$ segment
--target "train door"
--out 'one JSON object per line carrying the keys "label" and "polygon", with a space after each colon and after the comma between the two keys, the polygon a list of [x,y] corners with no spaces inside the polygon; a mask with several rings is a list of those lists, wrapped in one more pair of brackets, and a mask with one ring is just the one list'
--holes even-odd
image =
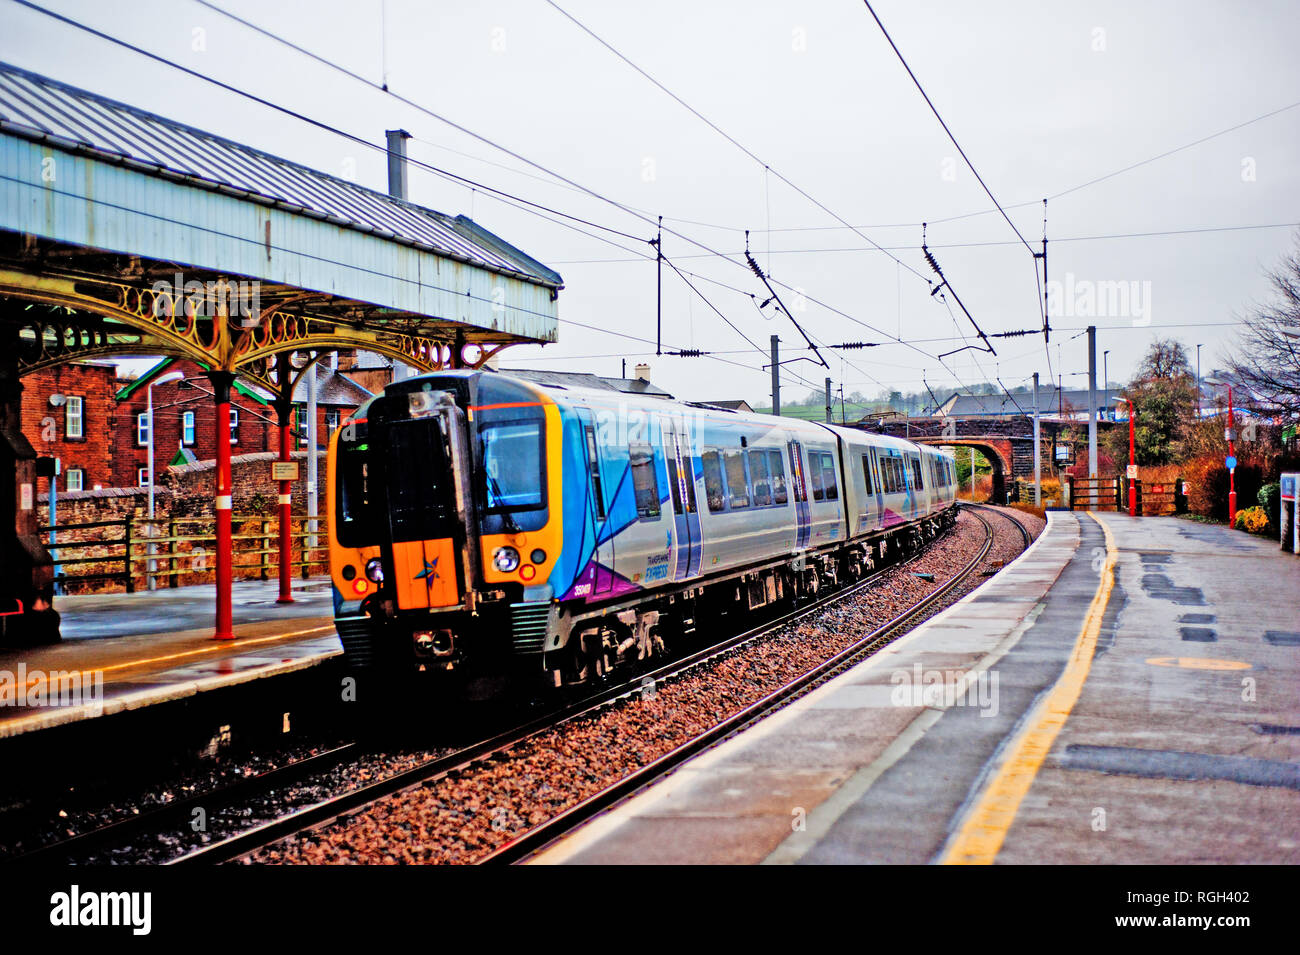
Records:
{"label": "train door", "polygon": [[665,421],[663,428],[664,453],[671,494],[674,518],[673,530],[675,551],[674,580],[681,580],[696,576],[700,570],[702,551],[702,537],[696,497],[694,466],[689,441],[685,435],[680,433],[675,422]]}
{"label": "train door", "polygon": [[791,466],[791,489],[795,504],[797,527],[796,547],[800,549],[807,547],[811,536],[811,515],[808,500],[808,490],[804,462],[802,444],[798,441],[789,441],[788,446],[788,454]]}
{"label": "train door", "polygon": [[583,444],[588,476],[588,491],[587,495],[593,538],[593,548],[592,559],[595,565],[592,584],[592,596],[611,593],[613,582],[614,554],[614,528],[609,519],[612,503],[609,496],[614,489],[607,487],[607,470],[603,467],[596,429],[591,411],[587,409],[579,409],[577,413],[583,432]]}

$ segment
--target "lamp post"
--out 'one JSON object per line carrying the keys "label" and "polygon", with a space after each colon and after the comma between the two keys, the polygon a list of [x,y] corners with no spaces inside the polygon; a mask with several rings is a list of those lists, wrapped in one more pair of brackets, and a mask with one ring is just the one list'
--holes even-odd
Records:
{"label": "lamp post", "polygon": [[150,381],[147,387],[148,449],[148,505],[149,533],[150,542],[148,546],[148,589],[153,590],[157,587],[154,575],[156,568],[156,546],[152,539],[157,535],[153,522],[155,514],[155,464],[154,459],[155,437],[155,425],[152,390],[158,384],[183,378],[183,372],[176,371]]}
{"label": "lamp post", "polygon": [[1131,399],[1127,399],[1129,414],[1130,469],[1128,482],[1129,490],[1128,499],[1129,513],[1131,517],[1136,516],[1136,480],[1133,470],[1135,466],[1134,412]]}
{"label": "lamp post", "polygon": [[1103,383],[1104,395],[1103,420],[1109,420],[1109,392],[1108,359],[1109,349],[1103,352]]}
{"label": "lamp post", "polygon": [[1197,400],[1196,404],[1197,412],[1197,419],[1199,423],[1202,412],[1202,383],[1201,372],[1200,351],[1204,343],[1198,343],[1196,347],[1197,351],[1197,365],[1196,382]]}
{"label": "lamp post", "polygon": [[1230,480],[1229,500],[1229,527],[1233,526],[1235,522],[1237,497],[1235,489],[1235,466],[1236,462],[1235,453],[1235,416],[1233,406],[1232,387],[1229,383],[1228,390],[1228,426],[1225,433],[1228,443],[1228,468]]}

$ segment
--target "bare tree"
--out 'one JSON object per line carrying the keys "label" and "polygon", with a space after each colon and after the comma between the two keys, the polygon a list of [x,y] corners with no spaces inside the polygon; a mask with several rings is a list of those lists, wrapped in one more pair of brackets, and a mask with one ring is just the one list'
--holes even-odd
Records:
{"label": "bare tree", "polygon": [[1259,398],[1291,415],[1300,414],[1300,233],[1296,235],[1297,247],[1268,275],[1275,294],[1273,302],[1257,308],[1243,320],[1243,327],[1238,336],[1237,351],[1228,362],[1232,377],[1255,393]]}

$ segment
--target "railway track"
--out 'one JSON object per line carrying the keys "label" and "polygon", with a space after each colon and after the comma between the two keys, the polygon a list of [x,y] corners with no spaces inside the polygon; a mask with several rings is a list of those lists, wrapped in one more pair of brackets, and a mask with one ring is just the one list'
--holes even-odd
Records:
{"label": "railway track", "polygon": [[[875,584],[877,573],[736,635],[557,708],[552,708],[506,730],[444,755],[283,815],[177,857],[173,864],[214,864],[236,860],[294,834],[325,826],[387,796],[459,773],[502,754],[535,735],[602,710],[651,686],[701,667]],[[660,760],[502,847],[483,861],[493,863],[517,861],[667,772],[695,753],[742,728],[898,636],[913,621],[968,579],[986,558],[993,542],[993,528],[977,506],[966,505],[985,528],[985,540],[976,557],[949,581],[877,631],[770,696],[749,707]],[[197,807],[210,815],[322,774],[368,753],[363,743],[351,742],[239,780],[229,786],[195,795],[40,848],[7,861],[47,863],[92,856],[158,832],[179,830]],[[995,512],[1017,527],[1027,543],[1031,538],[1024,526],[1004,512]],[[906,567],[928,551],[927,547],[889,569]]]}

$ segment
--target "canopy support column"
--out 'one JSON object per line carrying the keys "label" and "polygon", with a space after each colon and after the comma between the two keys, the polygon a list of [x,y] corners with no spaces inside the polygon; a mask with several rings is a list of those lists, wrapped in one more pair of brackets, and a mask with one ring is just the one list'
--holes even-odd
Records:
{"label": "canopy support column", "polygon": [[216,477],[215,500],[216,528],[216,606],[214,639],[223,640],[234,639],[232,620],[232,570],[233,550],[232,527],[232,484],[230,394],[234,376],[231,372],[217,371],[208,373],[216,403],[215,439],[216,443]]}
{"label": "canopy support column", "polygon": [[[279,589],[278,604],[289,604],[294,602],[291,589],[291,502],[292,480],[281,480],[279,484],[279,555]],[[291,462],[291,445],[290,423],[292,412],[293,376],[287,351],[276,356],[277,375],[280,391],[275,404],[279,427],[280,462]]]}

